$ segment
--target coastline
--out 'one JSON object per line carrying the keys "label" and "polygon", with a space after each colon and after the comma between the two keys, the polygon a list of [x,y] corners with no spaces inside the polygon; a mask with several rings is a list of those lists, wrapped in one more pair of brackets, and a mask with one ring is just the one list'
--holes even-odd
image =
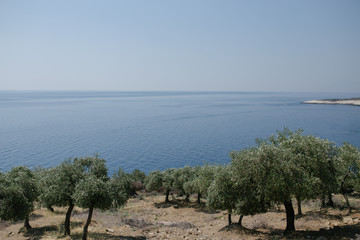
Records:
{"label": "coastline", "polygon": [[315,100],[311,100],[302,102],[302,103],[307,104],[334,104],[347,105],[360,106],[360,98],[351,98],[349,99],[333,99]]}

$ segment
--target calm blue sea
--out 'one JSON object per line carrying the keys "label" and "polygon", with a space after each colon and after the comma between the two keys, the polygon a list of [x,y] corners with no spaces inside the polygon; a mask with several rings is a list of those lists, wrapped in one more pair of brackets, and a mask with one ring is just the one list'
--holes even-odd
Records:
{"label": "calm blue sea", "polygon": [[254,145],[256,138],[264,138],[286,127],[291,129],[302,128],[308,133],[331,140],[339,144],[345,141],[360,147],[360,107],[340,105],[313,105],[301,104],[302,101],[314,99],[359,97],[360,93],[274,93],[252,92],[63,92],[36,92],[0,91],[0,170],[6,171],[17,165],[50,167],[55,166],[67,158],[84,156],[96,153],[107,160],[110,175],[120,167],[127,171],[131,171],[136,168],[148,172],[153,170],[202,164],[206,162],[229,163],[229,152]]}

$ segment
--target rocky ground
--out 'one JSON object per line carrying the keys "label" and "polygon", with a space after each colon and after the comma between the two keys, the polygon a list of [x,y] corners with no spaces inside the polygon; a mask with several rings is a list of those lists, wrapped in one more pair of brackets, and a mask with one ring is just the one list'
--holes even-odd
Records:
{"label": "rocky ground", "polygon": [[[347,210],[340,208],[330,208],[320,209],[320,201],[314,201],[306,202],[303,206],[303,216],[297,217],[296,222],[297,231],[289,235],[282,235],[286,223],[284,210],[281,206],[273,209],[267,213],[243,218],[243,227],[233,224],[227,227],[227,216],[225,212],[217,211],[208,211],[204,204],[199,205],[195,203],[195,195],[188,204],[179,199],[172,199],[172,203],[164,203],[164,196],[160,195],[150,196],[141,193],[137,198],[130,199],[127,205],[118,211],[95,211],[89,230],[88,239],[131,239],[135,240],[156,239],[196,239],[200,240],[215,239],[221,240],[240,239],[360,239],[360,211],[355,209],[352,214],[347,216]],[[31,239],[35,240],[42,239],[81,239],[83,225],[87,216],[87,211],[80,209],[75,209],[72,218],[72,237],[63,237],[63,224],[66,208],[55,208],[55,213],[43,208],[38,208],[31,217],[30,222],[33,228],[29,231],[23,230],[21,222],[14,223],[0,222],[0,239]],[[352,204],[359,210],[360,204],[360,198],[351,198]],[[342,196],[337,196],[333,199],[339,207],[343,205]],[[238,216],[233,216],[233,222],[238,221]]]}

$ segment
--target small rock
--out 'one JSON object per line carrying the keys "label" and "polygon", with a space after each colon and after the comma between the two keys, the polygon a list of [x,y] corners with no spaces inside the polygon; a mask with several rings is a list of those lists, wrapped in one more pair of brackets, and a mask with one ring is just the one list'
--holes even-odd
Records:
{"label": "small rock", "polygon": [[112,229],[106,229],[106,232],[110,232],[113,233],[116,232]]}
{"label": "small rock", "polygon": [[8,235],[9,236],[14,235],[14,233],[13,232],[9,232]]}
{"label": "small rock", "polygon": [[343,220],[344,223],[347,224],[354,222],[352,221],[354,220],[350,217],[344,217]]}
{"label": "small rock", "polygon": [[357,223],[358,221],[359,223],[359,219],[357,218],[353,218],[353,222]]}

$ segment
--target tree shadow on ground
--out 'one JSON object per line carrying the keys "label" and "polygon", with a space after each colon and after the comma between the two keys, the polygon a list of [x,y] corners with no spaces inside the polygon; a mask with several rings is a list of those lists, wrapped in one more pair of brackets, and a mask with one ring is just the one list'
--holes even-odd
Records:
{"label": "tree shadow on ground", "polygon": [[329,240],[344,239],[359,239],[360,237],[360,223],[355,225],[336,226],[332,229],[327,230],[311,231],[296,231],[285,235],[284,236],[282,232],[278,231],[273,231],[273,232],[269,234],[269,238],[279,238],[277,237],[284,239],[316,239],[320,237],[323,237]]}
{"label": "tree shadow on ground", "polygon": [[154,203],[154,206],[157,208],[167,208],[175,206],[176,208],[176,204],[177,205],[179,204],[175,201],[171,201],[167,202],[163,201],[165,202]]}
{"label": "tree shadow on ground", "polygon": [[360,199],[360,192],[353,192],[349,194],[349,196],[355,198],[356,199]]}
{"label": "tree shadow on ground", "polygon": [[[74,229],[75,228],[83,225],[83,222],[77,221],[71,221],[70,224],[70,229]],[[65,227],[64,223],[61,223],[59,226],[59,233],[63,233],[61,234],[65,233]]]}
{"label": "tree shadow on ground", "polygon": [[325,210],[321,210],[323,211],[308,211],[299,216],[299,215],[294,216],[296,217],[294,218],[299,219],[314,220],[324,219],[331,220],[337,220],[341,221],[343,220],[343,216],[339,214],[331,214],[327,211]]}
{"label": "tree shadow on ground", "polygon": [[40,214],[36,214],[34,213],[30,215],[30,221],[38,219],[44,216]]}
{"label": "tree shadow on ground", "polygon": [[[105,233],[93,233],[89,232],[88,235],[89,238],[101,240],[104,239],[112,239],[129,240],[145,240],[148,239],[144,236],[119,236],[111,234]],[[75,234],[71,236],[71,239],[77,240],[78,239],[82,239],[82,234]]]}
{"label": "tree shadow on ground", "polygon": [[284,234],[284,229],[276,229],[269,232],[264,232],[252,229],[246,228],[235,223],[224,227],[219,230],[219,232],[224,231],[230,231],[239,234],[239,236],[246,234],[247,235],[254,235],[255,238],[263,237],[267,239],[286,239],[291,240],[304,239],[302,240],[309,239],[316,239],[320,237],[324,237],[324,238],[329,240],[344,239],[360,239],[360,223],[354,225],[336,226],[332,229],[327,230],[311,231],[296,231]]}
{"label": "tree shadow on ground", "polygon": [[49,226],[39,227],[34,227],[28,230],[24,230],[24,234],[23,234],[26,238],[27,236],[29,240],[36,240],[43,239],[44,236],[48,233],[55,233],[59,230],[57,226],[53,225]]}
{"label": "tree shadow on ground", "polygon": [[240,234],[255,235],[264,235],[264,233],[254,229],[250,229],[240,225],[236,223],[232,223],[231,225],[228,225],[220,229],[219,232],[226,231],[232,231],[236,232]]}
{"label": "tree shadow on ground", "polygon": [[[43,239],[48,235],[59,235],[56,237],[60,239],[66,237],[63,235],[63,231],[60,230],[58,226],[52,225],[51,226],[37,227],[28,230],[24,230],[23,236],[27,238],[27,240],[38,240]],[[87,237],[94,239],[111,239],[132,240],[145,240],[148,239],[144,236],[118,236],[113,234],[105,233],[93,233],[89,232]],[[74,240],[81,239],[82,239],[82,233],[78,233],[77,234],[73,234],[69,237]],[[78,224],[79,223],[75,223],[75,225]],[[73,228],[73,223],[72,226]]]}
{"label": "tree shadow on ground", "polygon": [[4,229],[11,225],[11,223],[7,221],[0,220],[0,230]]}

